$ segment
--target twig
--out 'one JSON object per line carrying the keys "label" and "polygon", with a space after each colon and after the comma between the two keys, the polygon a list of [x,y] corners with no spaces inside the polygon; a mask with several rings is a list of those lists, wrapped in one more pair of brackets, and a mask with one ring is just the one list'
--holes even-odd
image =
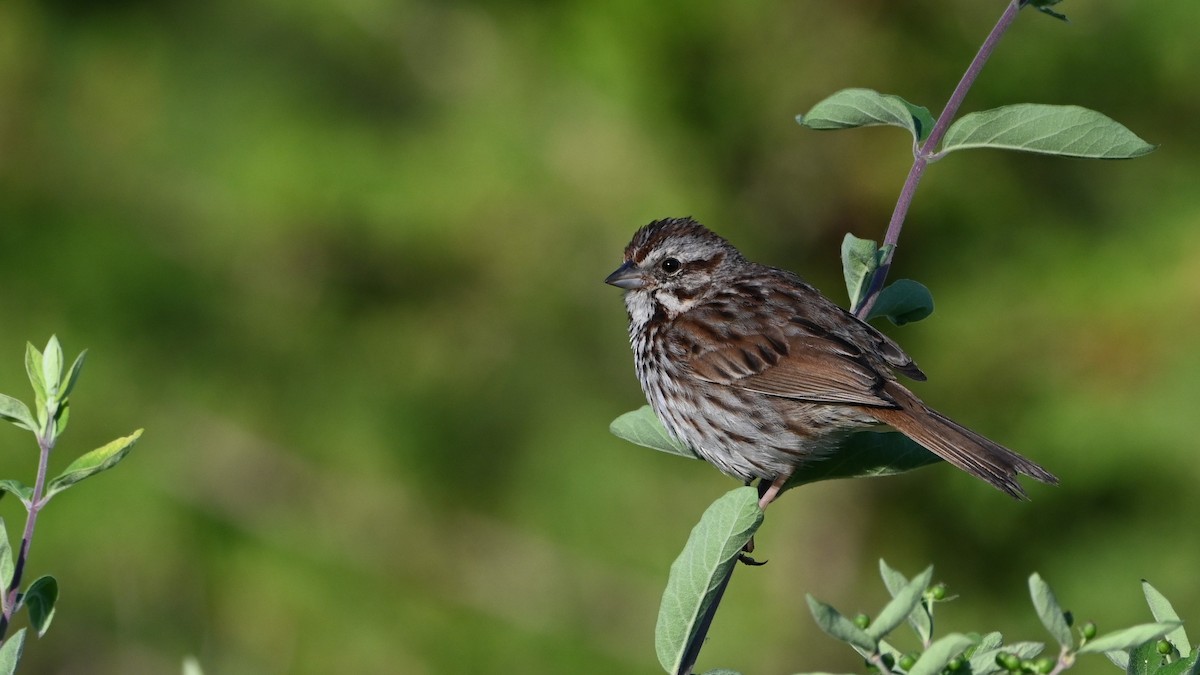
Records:
{"label": "twig", "polygon": [[1015,20],[1019,11],[1025,4],[1024,0],[1010,0],[1006,9],[988,35],[957,85],[925,141],[914,153],[914,161],[906,179],[890,220],[884,240],[884,256],[874,273],[867,291],[855,312],[856,317],[865,318],[873,307],[887,277],[904,222],[917,187],[928,163],[937,159],[934,153],[956,115],[967,94],[1002,37]]}
{"label": "twig", "polygon": [[16,608],[22,578],[28,557],[36,523],[40,511],[44,505],[43,498],[50,453],[55,444],[54,430],[56,423],[55,417],[57,412],[54,407],[48,404],[46,429],[37,435],[40,452],[38,468],[32,498],[29,504],[26,521],[22,537],[21,546],[15,561],[12,580],[5,593],[3,613],[0,617],[0,641],[4,638]]}

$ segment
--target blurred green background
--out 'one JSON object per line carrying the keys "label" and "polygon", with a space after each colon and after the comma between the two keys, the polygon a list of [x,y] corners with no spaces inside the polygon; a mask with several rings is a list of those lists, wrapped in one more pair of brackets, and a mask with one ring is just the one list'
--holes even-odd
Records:
{"label": "blurred green background", "polygon": [[[191,3],[8,0],[0,15],[0,391],[26,398],[23,346],[59,334],[69,352],[91,351],[55,465],[143,425],[147,434],[122,467],[64,494],[43,514],[34,543],[30,574],[55,573],[63,590],[53,630],[27,645],[23,673],[171,673],[191,653],[212,673],[656,673],[652,626],[668,567],[704,507],[736,484],[709,467],[625,444],[606,432],[612,417],[640,405],[619,292],[603,284],[635,227],[662,216],[695,215],[757,259],[797,270],[842,302],[838,246],[844,232],[880,239],[910,160],[908,137],[893,128],[822,134],[798,128],[792,117],[836,89],[865,85],[939,109],[1004,4],[974,1],[735,3],[313,0]],[[1023,101],[1087,105],[1112,116],[1161,149],[1135,162],[1085,162],[994,152],[959,153],[930,168],[916,198],[893,273],[926,282],[939,305],[931,320],[890,331],[931,376],[915,389],[933,406],[1040,461],[1064,479],[1059,489],[1030,485],[1033,502],[1020,504],[945,465],[894,478],[826,483],[788,493],[759,532],[759,552],[772,564],[737,574],[699,664],[759,674],[859,668],[849,650],[818,633],[802,601],[808,591],[848,612],[877,609],[886,598],[875,568],[880,556],[911,575],[930,562],[961,599],[940,609],[942,630],[1000,629],[1015,639],[1043,639],[1025,592],[1028,573],[1039,570],[1076,614],[1110,628],[1148,620],[1137,581],[1150,578],[1190,620],[1200,621],[1196,410],[1200,395],[1200,95],[1197,3],[1078,2],[1061,5],[1072,24],[1025,11],[970,94],[963,112]],[[0,434],[3,476],[32,482],[36,447],[8,425]],[[24,512],[7,498],[0,512],[16,531]],[[1093,659],[1080,672],[1108,672]]]}

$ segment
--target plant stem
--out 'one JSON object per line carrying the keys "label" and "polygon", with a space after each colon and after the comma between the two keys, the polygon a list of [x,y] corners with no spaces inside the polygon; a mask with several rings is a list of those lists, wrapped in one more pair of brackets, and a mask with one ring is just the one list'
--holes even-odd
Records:
{"label": "plant stem", "polygon": [[47,425],[47,429],[37,435],[40,452],[38,468],[32,498],[29,505],[20,549],[14,565],[13,579],[5,593],[3,613],[0,617],[0,641],[4,638],[14,613],[24,570],[28,557],[38,515],[44,505],[43,498],[50,453],[55,443],[54,433],[55,421],[53,415],[49,415],[50,420]]}
{"label": "plant stem", "polygon": [[1025,4],[1024,0],[1009,0],[1007,7],[986,38],[957,85],[925,141],[914,153],[914,161],[906,179],[889,223],[884,240],[885,254],[873,275],[868,290],[859,306],[855,310],[855,315],[861,319],[868,315],[886,279],[905,219],[917,187],[928,163],[935,160],[934,153],[956,115],[967,94],[1002,37],[1015,20],[1021,8]]}

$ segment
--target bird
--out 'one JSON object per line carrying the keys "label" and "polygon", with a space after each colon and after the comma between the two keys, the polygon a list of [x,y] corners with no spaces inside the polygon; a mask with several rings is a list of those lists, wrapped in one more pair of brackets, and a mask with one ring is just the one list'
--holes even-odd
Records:
{"label": "bird", "polygon": [[927,377],[897,343],[828,298],[792,272],[747,260],[733,245],[691,217],[658,219],[638,229],[625,249],[623,263],[604,280],[623,290],[636,374],[652,410],[670,434],[722,472],[748,483],[759,479],[760,507],[764,508],[776,498],[798,466],[832,454],[848,433],[887,425],[957,467],[1020,500],[1028,497],[1016,477],[1021,474],[1054,486],[1058,478],[1034,462],[933,410],[898,380],[898,375],[922,382]]}

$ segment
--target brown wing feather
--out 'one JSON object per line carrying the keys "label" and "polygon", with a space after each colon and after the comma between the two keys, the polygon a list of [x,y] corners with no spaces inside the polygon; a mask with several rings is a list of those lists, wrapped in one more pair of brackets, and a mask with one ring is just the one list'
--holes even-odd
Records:
{"label": "brown wing feather", "polygon": [[[883,390],[888,378],[879,371],[889,367],[881,362],[877,364],[847,338],[824,331],[817,322],[793,313],[772,311],[753,322],[738,325],[722,324],[718,306],[696,308],[671,332],[677,335],[696,335],[696,326],[722,325],[722,330],[708,339],[695,341],[680,351],[685,357],[693,375],[706,381],[782,397],[813,402],[895,408],[896,402]],[[739,329],[748,325],[767,326],[765,330],[754,332]]]}

